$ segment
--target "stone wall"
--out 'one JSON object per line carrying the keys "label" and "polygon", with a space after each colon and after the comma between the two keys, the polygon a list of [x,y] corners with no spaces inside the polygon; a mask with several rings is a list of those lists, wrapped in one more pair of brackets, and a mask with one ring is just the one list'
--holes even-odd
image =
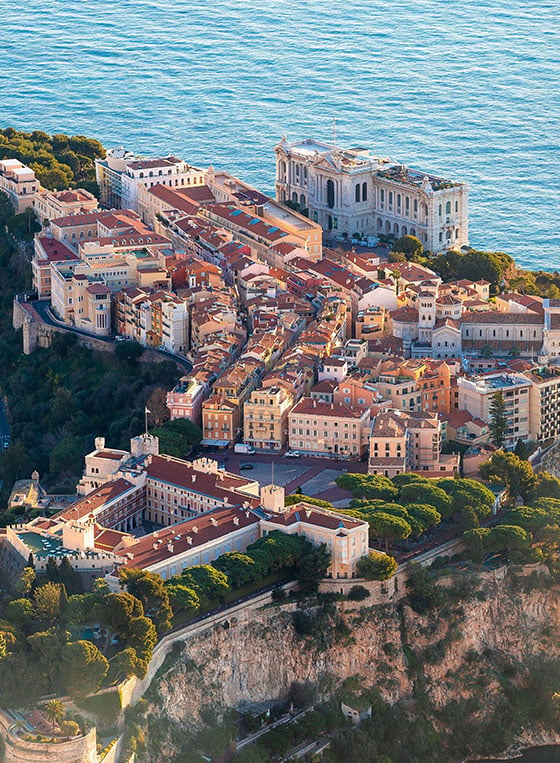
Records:
{"label": "stone wall", "polygon": [[58,743],[40,742],[30,742],[23,739],[18,735],[19,729],[0,711],[0,727],[5,744],[5,763],[51,763],[97,763],[96,741],[96,729],[92,728],[85,736],[80,736],[70,740]]}

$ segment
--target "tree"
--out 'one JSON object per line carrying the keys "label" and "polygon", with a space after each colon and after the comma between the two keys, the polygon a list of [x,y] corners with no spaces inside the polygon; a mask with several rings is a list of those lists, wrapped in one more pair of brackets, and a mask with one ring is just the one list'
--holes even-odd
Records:
{"label": "tree", "polygon": [[334,480],[337,486],[352,493],[353,497],[357,499],[381,499],[387,501],[393,500],[397,495],[398,491],[391,480],[381,475],[347,474],[341,475]]}
{"label": "tree", "polygon": [[151,394],[147,401],[146,406],[150,412],[151,420],[155,426],[159,427],[160,426],[169,420],[170,414],[166,401],[167,397],[167,391],[162,387],[156,387]]}
{"label": "tree", "polygon": [[28,597],[32,591],[36,576],[35,568],[28,566],[26,566],[22,571],[16,583],[16,590],[25,597]]}
{"label": "tree", "polygon": [[140,358],[144,351],[144,348],[137,342],[131,340],[127,340],[122,342],[117,343],[114,350],[116,357],[123,361],[133,364]]}
{"label": "tree", "polygon": [[65,556],[61,561],[58,568],[58,580],[65,588],[69,595],[80,594],[83,592],[83,585],[81,577],[72,566],[72,565],[68,558]]}
{"label": "tree", "polygon": [[46,576],[49,581],[54,583],[59,582],[58,568],[55,557],[49,556],[47,560],[45,571]]}
{"label": "tree", "polygon": [[64,668],[61,674],[61,679],[64,689],[74,695],[86,695],[97,690],[107,673],[110,665],[107,660],[99,650],[92,642],[84,640],[65,643],[62,648],[62,660]]}
{"label": "tree", "polygon": [[437,484],[433,482],[411,482],[401,488],[399,494],[399,501],[405,505],[410,503],[419,504],[424,504],[432,506],[439,512],[442,518],[448,518],[452,512],[453,508],[450,496]]}
{"label": "tree", "polygon": [[396,239],[392,248],[394,252],[402,252],[408,261],[418,261],[421,257],[424,251],[424,248],[421,242],[417,237],[410,235],[406,235]]}
{"label": "tree", "polygon": [[55,725],[59,723],[64,717],[65,713],[64,706],[61,700],[55,699],[50,699],[43,708],[43,713],[47,721],[51,723],[53,735],[54,733]]}
{"label": "tree", "polygon": [[535,476],[535,482],[528,495],[528,501],[531,503],[540,497],[560,499],[560,480],[547,472],[538,472]]}
{"label": "tree", "polygon": [[107,596],[99,603],[94,606],[94,615],[98,621],[104,624],[107,628],[107,633],[106,646],[107,648],[112,633],[126,639],[130,631],[130,625],[133,619],[144,615],[143,605],[136,597],[129,593],[112,593]]}
{"label": "tree", "polygon": [[60,603],[61,605],[60,593],[61,585],[51,582],[49,582],[35,589],[33,600],[33,617],[39,621],[51,624],[58,620],[61,614]]}
{"label": "tree", "polygon": [[320,582],[326,575],[330,562],[330,556],[324,544],[319,547],[314,549],[308,554],[299,559],[296,566],[296,577],[298,581],[300,591],[306,594],[316,592]]}
{"label": "tree", "polygon": [[285,506],[288,507],[301,502],[321,507],[327,509],[334,510],[333,504],[327,501],[313,497],[307,496],[301,493],[301,487],[299,492],[285,497]]}
{"label": "tree", "polygon": [[249,555],[238,552],[228,552],[223,554],[216,560],[212,562],[212,566],[224,573],[227,577],[232,588],[238,588],[246,584],[254,581],[260,579],[260,572],[254,560]]}
{"label": "tree", "polygon": [[110,676],[115,681],[135,675],[141,678],[145,672],[147,665],[146,661],[139,659],[134,648],[128,647],[115,654],[113,658],[109,661],[110,665]]}
{"label": "tree", "polygon": [[145,611],[154,621],[159,630],[167,630],[171,625],[171,619],[172,613],[170,605],[168,592],[160,575],[148,571],[122,567],[119,576],[121,583],[125,584],[129,593],[130,593],[142,602]]}
{"label": "tree", "polygon": [[531,465],[514,454],[503,451],[495,451],[489,460],[479,466],[479,473],[483,479],[502,484],[507,488],[511,497],[521,496],[526,500],[535,483],[535,477]]}
{"label": "tree", "polygon": [[174,419],[176,420],[166,422],[160,427],[154,428],[150,430],[151,434],[158,437],[160,442],[160,452],[180,458],[184,458],[193,448],[198,446],[202,438],[202,432],[198,426],[189,419]]}
{"label": "tree", "polygon": [[227,576],[221,571],[210,565],[199,565],[184,569],[180,576],[181,582],[195,591],[200,598],[202,604],[215,599],[219,599],[229,592],[230,588],[229,582]]}
{"label": "tree", "polygon": [[143,616],[131,619],[129,626],[129,630],[128,643],[136,652],[140,658],[149,662],[153,649],[157,642],[157,631],[151,619]]}
{"label": "tree", "polygon": [[414,535],[421,535],[431,528],[440,524],[441,520],[441,514],[432,506],[428,504],[423,504],[411,503],[406,506],[406,510],[408,515],[407,520],[411,524]]}
{"label": "tree", "polygon": [[76,736],[80,733],[80,729],[79,725],[75,721],[69,720],[64,720],[60,725],[60,734],[68,739],[72,737]]}
{"label": "tree", "polygon": [[171,604],[177,609],[190,610],[194,611],[199,609],[200,605],[200,598],[196,592],[191,588],[175,581],[179,578],[175,577],[166,583],[166,587]]}
{"label": "tree", "polygon": [[396,573],[398,565],[394,557],[378,551],[370,550],[367,556],[363,556],[357,563],[356,568],[358,575],[368,580],[385,580],[390,578]]}
{"label": "tree", "polygon": [[499,448],[503,448],[508,427],[505,401],[502,392],[497,392],[492,396],[489,411],[489,428],[492,442]]}
{"label": "tree", "polygon": [[19,627],[24,627],[29,624],[33,616],[33,603],[28,599],[22,598],[20,599],[14,599],[7,604],[6,611],[6,616],[9,621],[10,622]]}
{"label": "tree", "polygon": [[487,516],[491,513],[494,503],[495,497],[491,490],[477,480],[460,478],[444,478],[437,481],[438,486],[442,489],[451,497],[453,514],[456,521],[461,521],[466,528],[478,526],[480,518]]}
{"label": "tree", "polygon": [[371,534],[376,537],[381,541],[385,541],[386,551],[390,543],[407,539],[411,534],[412,530],[411,526],[404,518],[397,516],[393,516],[384,512],[379,512],[369,516],[368,521]]}

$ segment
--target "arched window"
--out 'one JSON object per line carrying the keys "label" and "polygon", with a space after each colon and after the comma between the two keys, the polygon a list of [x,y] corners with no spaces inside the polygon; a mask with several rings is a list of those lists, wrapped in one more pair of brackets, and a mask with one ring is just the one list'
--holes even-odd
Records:
{"label": "arched window", "polygon": [[153,177],[153,172],[151,171],[150,170],[149,175],[150,178]]}
{"label": "arched window", "polygon": [[377,229],[380,230],[382,229],[382,224],[383,226],[382,220],[381,218],[377,218]]}
{"label": "arched window", "polygon": [[305,209],[306,205],[306,202],[305,195],[301,194],[300,197],[300,209]]}
{"label": "arched window", "polygon": [[[331,215],[328,215],[327,218],[327,226],[328,230],[332,230],[333,226],[333,223]],[[331,182],[333,181],[328,181]]]}
{"label": "arched window", "polygon": [[451,212],[451,203],[452,202],[448,201],[446,203],[446,215],[449,215]]}
{"label": "arched window", "polygon": [[401,194],[397,194],[397,206],[400,211],[402,199]]}
{"label": "arched window", "polygon": [[403,236],[406,236],[407,234],[407,230],[406,226],[403,226],[401,232]]}
{"label": "arched window", "polygon": [[390,233],[391,228],[390,223],[391,222],[387,221],[385,223],[385,229],[386,233]]}
{"label": "arched window", "polygon": [[279,165],[280,173],[280,180],[284,180],[286,176],[286,165],[285,161],[282,160]]}
{"label": "arched window", "polygon": [[292,195],[292,202],[295,204],[299,203],[298,202],[298,196],[297,192],[293,192]]}
{"label": "arched window", "polygon": [[393,192],[391,191],[389,191],[389,195],[388,202],[389,200],[389,205],[392,206],[393,202]]}
{"label": "arched window", "polygon": [[144,177],[144,173],[142,172],[140,172],[139,177],[142,178]]}
{"label": "arched window", "polygon": [[356,202],[360,202],[361,198],[360,188],[360,184],[358,182],[355,187],[355,200]]}
{"label": "arched window", "polygon": [[367,183],[365,182],[363,182],[362,187],[362,200],[365,201],[367,200],[367,195],[368,197],[367,190]]}
{"label": "arched window", "polygon": [[334,182],[330,179],[326,182],[327,204],[330,209],[334,208],[335,202],[335,195]]}
{"label": "arched window", "polygon": [[398,224],[395,223],[393,227],[393,233],[396,235],[400,234],[399,233],[399,228]]}
{"label": "arched window", "polygon": [[384,189],[380,189],[380,200],[381,204],[383,204],[385,200],[385,193]]}
{"label": "arched window", "polygon": [[418,200],[416,199],[414,199],[414,203],[413,208],[415,213],[419,212],[418,211]]}

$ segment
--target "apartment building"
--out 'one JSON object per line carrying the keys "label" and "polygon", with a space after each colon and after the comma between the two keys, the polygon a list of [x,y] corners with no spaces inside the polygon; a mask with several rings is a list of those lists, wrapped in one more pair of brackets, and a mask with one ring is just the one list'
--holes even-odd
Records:
{"label": "apartment building", "polygon": [[519,373],[509,373],[503,372],[474,377],[458,377],[459,401],[459,409],[467,411],[475,417],[485,422],[490,422],[490,408],[495,395],[501,393],[505,402],[507,429],[505,440],[505,448],[514,448],[518,440],[527,440],[530,435],[530,391],[532,384],[531,380]]}
{"label": "apartment building", "polygon": [[540,443],[549,443],[560,438],[560,368],[542,366],[531,369],[523,374],[532,383],[529,392],[529,420],[530,438]]}
{"label": "apartment building", "polygon": [[172,390],[167,393],[166,398],[166,404],[169,410],[171,420],[187,418],[201,428],[202,422],[202,404],[208,393],[208,387],[196,378],[186,377],[181,378]]}
{"label": "apartment building", "polygon": [[303,398],[293,407],[288,416],[289,424],[289,448],[310,454],[323,456],[336,455],[352,458],[359,458],[366,452],[369,436],[370,414],[369,409],[358,409],[346,404],[329,403],[309,398]]}
{"label": "apartment building", "polygon": [[38,219],[41,224],[47,223],[48,224],[51,220],[83,212],[92,212],[98,210],[99,203],[96,197],[92,194],[84,189],[68,189],[59,191],[42,188],[36,192],[33,204],[35,213]]}
{"label": "apartment building", "polygon": [[76,265],[79,263],[79,258],[75,251],[56,239],[42,235],[36,235],[34,241],[34,250],[31,263],[32,267],[33,289],[37,291],[38,299],[44,299],[51,296],[51,264],[65,264],[72,263]]}
{"label": "apartment building", "polygon": [[218,202],[238,204],[248,211],[263,218],[267,222],[299,238],[299,245],[313,261],[321,258],[322,252],[322,228],[318,223],[313,221],[307,216],[295,210],[291,209],[264,195],[254,188],[228,173],[216,171],[210,166],[207,175],[207,184],[214,194]]}
{"label": "apartment building", "polygon": [[413,471],[429,476],[451,476],[459,469],[459,454],[442,455],[441,451],[443,429],[441,420],[433,414],[422,412],[406,412],[393,409],[379,412],[372,420],[369,448],[369,458],[368,473],[392,477],[404,471]]}
{"label": "apartment building", "polygon": [[102,204],[109,207],[128,208],[138,211],[139,186],[151,187],[158,184],[174,188],[204,184],[204,171],[189,165],[184,161],[173,156],[142,159],[121,147],[108,150],[105,159],[95,159],[96,179],[100,188]]}
{"label": "apartment building", "polygon": [[0,159],[0,190],[7,194],[17,214],[21,213],[33,206],[35,196],[40,188],[40,184],[35,175],[34,171],[16,159]]}
{"label": "apartment building", "polygon": [[118,293],[115,300],[116,328],[118,334],[138,342],[144,346],[160,348],[175,354],[183,355],[187,354],[189,343],[189,314],[187,304],[171,292],[138,287]]}
{"label": "apartment building", "polygon": [[284,136],[276,148],[276,198],[282,202],[290,201],[300,209],[308,209],[309,217],[335,236],[359,234],[366,237],[384,234],[417,236],[428,250],[439,252],[468,244],[468,191],[465,183],[453,182],[409,167],[385,157],[372,156],[365,148],[345,149],[312,139],[290,143]]}
{"label": "apartment building", "polygon": [[51,306],[55,315],[65,323],[97,336],[109,336],[112,328],[111,309],[111,291],[102,281],[90,278],[83,273],[78,273],[72,263],[67,262],[62,264],[51,265]]}
{"label": "apartment building", "polygon": [[202,402],[202,425],[203,439],[201,444],[208,447],[225,448],[232,444],[241,432],[241,409],[237,400],[233,401],[218,394],[213,394]]}
{"label": "apartment building", "polygon": [[280,450],[286,445],[288,434],[288,415],[293,403],[293,397],[285,388],[272,386],[255,390],[251,394],[250,398],[244,403],[243,420],[244,442],[258,449],[276,451]]}

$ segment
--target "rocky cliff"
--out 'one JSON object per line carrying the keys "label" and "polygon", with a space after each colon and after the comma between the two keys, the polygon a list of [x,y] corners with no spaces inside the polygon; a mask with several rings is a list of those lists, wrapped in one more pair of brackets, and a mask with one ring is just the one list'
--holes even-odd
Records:
{"label": "rocky cliff", "polygon": [[[191,735],[204,726],[209,707],[219,714],[229,708],[240,708],[286,696],[293,682],[314,684],[321,699],[332,697],[347,678],[367,696],[374,694],[388,707],[406,707],[409,715],[423,714],[446,745],[453,739],[449,757],[499,751],[525,735],[548,741],[554,737],[555,718],[551,696],[560,689],[560,586],[543,570],[501,571],[481,575],[440,578],[429,590],[418,590],[414,596],[374,606],[346,601],[327,604],[307,601],[307,606],[296,611],[296,604],[269,607],[253,613],[247,622],[230,622],[189,641],[176,651],[153,682],[145,709],[148,733],[146,760],[156,760],[150,756],[150,728],[158,728],[160,751],[163,737],[170,756],[180,735]],[[480,744],[472,738],[481,732]]]}

